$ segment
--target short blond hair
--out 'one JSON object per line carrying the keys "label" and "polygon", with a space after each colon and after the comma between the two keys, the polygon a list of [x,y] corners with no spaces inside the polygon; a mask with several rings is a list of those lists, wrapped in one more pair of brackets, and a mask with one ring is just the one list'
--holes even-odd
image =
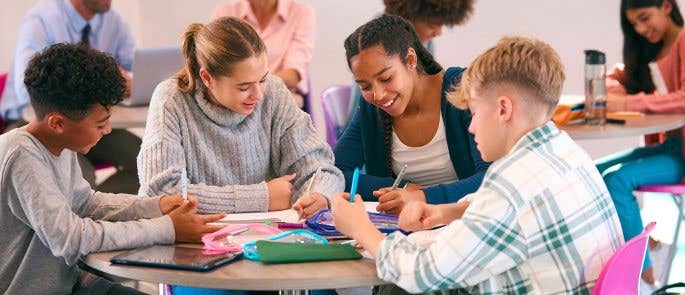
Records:
{"label": "short blond hair", "polygon": [[508,36],[500,39],[498,43],[477,57],[463,74],[460,84],[455,86],[447,95],[448,100],[454,105],[463,109],[468,108],[469,90],[481,93],[493,87],[506,86],[511,86],[528,94],[531,99],[541,104],[551,114],[558,103],[563,83],[565,79],[564,67],[558,55],[553,48],[546,43],[538,39],[518,36]]}

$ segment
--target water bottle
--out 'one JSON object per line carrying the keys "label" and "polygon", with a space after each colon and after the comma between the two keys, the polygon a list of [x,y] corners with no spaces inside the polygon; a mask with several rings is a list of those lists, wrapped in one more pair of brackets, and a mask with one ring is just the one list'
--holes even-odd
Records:
{"label": "water bottle", "polygon": [[603,52],[595,50],[585,50],[585,113],[586,123],[590,125],[601,125],[606,123],[606,86],[605,77],[606,73],[605,56]]}

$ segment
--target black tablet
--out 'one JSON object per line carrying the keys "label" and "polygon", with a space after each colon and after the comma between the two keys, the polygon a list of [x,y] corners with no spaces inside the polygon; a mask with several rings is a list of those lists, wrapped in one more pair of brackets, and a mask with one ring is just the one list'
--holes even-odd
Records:
{"label": "black tablet", "polygon": [[120,254],[111,258],[111,262],[117,264],[135,265],[197,271],[208,271],[242,257],[241,253],[210,254],[199,248],[190,248],[172,245],[157,245],[131,250]]}

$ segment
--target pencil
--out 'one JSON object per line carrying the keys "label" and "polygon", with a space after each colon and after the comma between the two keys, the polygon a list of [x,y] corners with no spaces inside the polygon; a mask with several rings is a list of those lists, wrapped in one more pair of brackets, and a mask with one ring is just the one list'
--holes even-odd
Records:
{"label": "pencil", "polygon": [[321,170],[320,166],[316,171],[311,178],[307,188],[305,196],[311,194],[312,185],[316,180],[321,171]]}
{"label": "pencil", "polygon": [[403,178],[407,167],[406,163],[401,169],[391,188],[391,190],[396,190]]}
{"label": "pencil", "polygon": [[187,172],[184,168],[182,171],[181,179],[182,195],[183,200],[187,200],[188,184]]}
{"label": "pencil", "polygon": [[349,201],[354,203],[354,199],[356,194],[358,184],[359,174],[360,172],[358,167],[356,167],[353,174],[353,177],[351,185]]}

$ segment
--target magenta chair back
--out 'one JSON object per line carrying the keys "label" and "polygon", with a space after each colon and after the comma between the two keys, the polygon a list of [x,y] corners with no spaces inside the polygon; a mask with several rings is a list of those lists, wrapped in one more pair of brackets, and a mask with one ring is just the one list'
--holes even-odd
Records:
{"label": "magenta chair back", "polygon": [[338,139],[342,132],[342,130],[346,124],[348,119],[348,110],[351,99],[350,101],[351,85],[337,85],[335,86],[330,86],[322,92],[321,101],[324,116],[325,126],[326,124],[327,141],[331,147],[335,147]]}
{"label": "magenta chair back", "polygon": [[640,278],[650,232],[654,229],[656,222],[650,222],[641,233],[630,240],[626,243],[617,251],[603,268],[598,280],[593,290],[593,295],[624,294],[638,294]]}

